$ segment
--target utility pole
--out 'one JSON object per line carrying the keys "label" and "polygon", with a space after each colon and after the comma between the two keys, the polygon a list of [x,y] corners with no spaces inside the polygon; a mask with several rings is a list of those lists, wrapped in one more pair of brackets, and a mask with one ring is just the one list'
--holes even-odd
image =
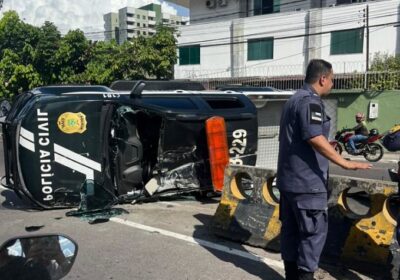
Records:
{"label": "utility pole", "polygon": [[369,69],[369,7],[367,4],[366,9],[366,71],[370,70]]}
{"label": "utility pole", "polygon": [[364,17],[365,15],[365,20],[364,18],[365,23],[366,41],[366,62],[365,75],[364,84],[364,88],[367,89],[368,84],[368,80],[369,62],[369,7],[370,6],[366,5],[365,12]]}

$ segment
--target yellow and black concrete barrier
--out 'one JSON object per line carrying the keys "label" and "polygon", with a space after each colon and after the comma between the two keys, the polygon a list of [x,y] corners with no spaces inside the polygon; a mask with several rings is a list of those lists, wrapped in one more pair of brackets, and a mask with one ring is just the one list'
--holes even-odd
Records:
{"label": "yellow and black concrete barrier", "polygon": [[[395,235],[396,217],[399,213],[400,201],[397,194],[398,188],[396,184],[389,182],[337,176],[331,176],[329,180],[329,188],[330,194],[328,202],[329,224],[329,230],[322,260],[340,262],[353,267],[370,268],[377,267],[381,270],[384,265],[387,272],[397,273],[400,265],[400,251]],[[213,218],[212,231],[217,235],[241,242],[275,251],[279,250],[280,223],[279,218],[279,192],[274,183],[276,171],[249,166],[230,165],[225,169],[224,187],[220,203]]]}

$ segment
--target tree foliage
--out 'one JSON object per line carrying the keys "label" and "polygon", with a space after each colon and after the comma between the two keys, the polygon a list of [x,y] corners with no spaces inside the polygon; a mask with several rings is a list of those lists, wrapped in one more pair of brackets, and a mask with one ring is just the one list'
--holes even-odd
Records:
{"label": "tree foliage", "polygon": [[38,86],[51,84],[76,83],[109,85],[114,81],[120,79],[173,79],[173,68],[177,58],[176,47],[175,30],[169,27],[158,26],[156,34],[150,37],[136,37],[119,46],[115,41],[107,42],[95,42],[89,41],[81,30],[72,30],[63,36],[54,24],[50,22],[46,22],[39,28],[23,22],[15,11],[8,11],[0,19],[0,96],[8,98],[15,94]]}
{"label": "tree foliage", "polygon": [[383,90],[400,89],[400,56],[398,55],[393,56],[386,54],[376,53],[372,61],[370,69],[371,72],[377,72],[372,74],[368,81],[369,89],[376,90]]}

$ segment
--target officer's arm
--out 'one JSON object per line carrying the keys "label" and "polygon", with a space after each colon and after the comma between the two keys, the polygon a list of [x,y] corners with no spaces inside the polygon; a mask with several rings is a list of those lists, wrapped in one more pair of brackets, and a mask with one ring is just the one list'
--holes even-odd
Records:
{"label": "officer's arm", "polygon": [[371,164],[351,161],[349,161],[340,156],[329,143],[326,138],[322,135],[318,135],[307,140],[308,143],[317,151],[331,161],[345,169],[349,169],[353,170],[360,169],[369,169],[373,166]]}

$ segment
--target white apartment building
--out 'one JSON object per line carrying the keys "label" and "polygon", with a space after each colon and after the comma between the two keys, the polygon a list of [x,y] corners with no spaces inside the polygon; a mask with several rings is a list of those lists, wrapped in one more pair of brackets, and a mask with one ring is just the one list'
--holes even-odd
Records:
{"label": "white apartment building", "polygon": [[161,24],[175,26],[179,26],[187,24],[189,18],[170,14],[162,13],[160,4],[150,4],[139,8],[127,7],[119,9],[118,13],[109,13],[104,15],[104,19],[105,37],[106,41],[113,39],[116,39],[119,44],[121,44],[126,41],[135,37],[142,36],[151,36],[155,34],[157,24]]}
{"label": "white apartment building", "polygon": [[[400,0],[375,1],[348,5],[338,5],[349,0],[339,0],[334,2],[304,1],[310,5],[294,8],[293,0],[287,5],[281,0],[280,12],[254,16],[249,13],[259,13],[254,7],[254,0],[243,1],[235,0],[207,0],[203,1],[191,1],[191,25],[179,27],[178,47],[179,60],[175,67],[175,78],[205,78],[261,76],[304,75],[305,66],[311,58],[322,58],[332,62],[336,73],[350,73],[356,71],[365,72],[367,60],[371,61],[375,53],[386,53],[392,55],[400,52],[399,37],[399,18]],[[318,6],[324,6],[324,8],[308,8]],[[269,0],[275,3],[279,0]],[[248,14],[243,16],[243,11]]]}
{"label": "white apartment building", "polygon": [[104,35],[105,41],[109,41],[113,39],[115,39],[118,43],[119,39],[119,20],[118,13],[108,13],[103,16],[104,22],[104,27],[106,31],[105,31]]}

